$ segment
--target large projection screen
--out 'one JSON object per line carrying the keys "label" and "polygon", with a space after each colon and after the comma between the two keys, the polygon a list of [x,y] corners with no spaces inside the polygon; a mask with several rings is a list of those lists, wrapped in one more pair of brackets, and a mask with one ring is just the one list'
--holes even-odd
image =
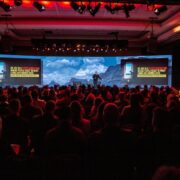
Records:
{"label": "large projection screen", "polygon": [[111,86],[116,85],[120,87],[127,84],[133,87],[137,85],[156,85],[158,86],[167,85],[171,86],[172,74],[172,56],[170,55],[137,56],[103,56],[99,57],[73,56],[37,56],[15,55],[0,55],[0,81],[1,85],[43,85],[47,85],[52,86],[56,84],[61,85],[68,85],[93,84],[92,76],[96,71],[101,77],[103,79],[98,82],[102,85]]}

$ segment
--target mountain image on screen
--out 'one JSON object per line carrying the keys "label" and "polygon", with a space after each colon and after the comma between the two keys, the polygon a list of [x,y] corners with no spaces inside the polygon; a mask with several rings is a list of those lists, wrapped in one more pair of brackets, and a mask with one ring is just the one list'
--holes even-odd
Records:
{"label": "mountain image on screen", "polygon": [[137,56],[101,56],[97,57],[75,56],[77,57],[69,56],[37,56],[15,55],[0,55],[0,70],[6,69],[2,73],[0,72],[3,77],[3,83],[0,84],[4,86],[7,85],[47,85],[51,86],[58,85],[79,85],[86,84],[94,85],[93,76],[96,72],[99,76],[97,84],[109,86],[117,85],[118,86],[123,86],[128,84],[130,86],[143,85],[145,84],[150,85],[154,84],[159,85],[171,85],[172,71],[172,56],[170,55]]}

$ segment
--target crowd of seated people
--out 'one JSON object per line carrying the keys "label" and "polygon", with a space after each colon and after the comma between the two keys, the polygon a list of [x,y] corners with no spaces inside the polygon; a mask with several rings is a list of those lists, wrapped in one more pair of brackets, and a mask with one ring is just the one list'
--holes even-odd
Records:
{"label": "crowd of seated people", "polygon": [[[180,154],[180,103],[178,91],[173,88],[167,87],[145,86],[142,88],[138,86],[133,88],[127,86],[120,88],[116,86],[111,87],[107,86],[98,86],[97,88],[82,85],[78,87],[70,86],[39,87],[35,86],[29,87],[10,87],[0,88],[0,179],[9,179],[13,178],[18,179],[70,179],[74,178],[86,180],[97,179],[110,179],[114,180],[125,179],[140,179],[138,180],[158,179],[162,170],[156,171],[159,167],[170,167],[169,173],[177,171],[179,178]],[[171,180],[173,176],[168,176]]]}

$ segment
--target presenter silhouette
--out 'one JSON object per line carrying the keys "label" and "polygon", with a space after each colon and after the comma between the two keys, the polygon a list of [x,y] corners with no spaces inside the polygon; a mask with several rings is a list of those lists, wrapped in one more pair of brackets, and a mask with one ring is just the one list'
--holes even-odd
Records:
{"label": "presenter silhouette", "polygon": [[93,76],[93,83],[95,88],[97,88],[99,78],[101,80],[102,79],[97,72],[96,70],[95,74],[93,74],[92,78]]}

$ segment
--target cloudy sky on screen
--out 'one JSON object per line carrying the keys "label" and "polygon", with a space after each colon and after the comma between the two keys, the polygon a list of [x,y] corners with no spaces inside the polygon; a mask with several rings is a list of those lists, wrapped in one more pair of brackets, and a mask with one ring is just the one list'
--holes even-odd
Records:
{"label": "cloudy sky on screen", "polygon": [[99,73],[104,73],[110,65],[111,66],[115,65],[119,62],[118,61],[119,58],[115,57],[46,57],[42,59],[43,61],[43,82],[44,84],[48,84],[52,81],[54,81],[60,84],[64,84],[68,82],[69,82],[72,77],[80,79],[86,79],[88,80],[92,78],[92,74],[94,74],[96,70]]}

